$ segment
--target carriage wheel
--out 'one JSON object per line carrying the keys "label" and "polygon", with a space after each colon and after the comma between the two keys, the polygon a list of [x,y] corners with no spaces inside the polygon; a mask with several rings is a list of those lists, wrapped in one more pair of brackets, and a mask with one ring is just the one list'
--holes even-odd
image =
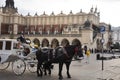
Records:
{"label": "carriage wheel", "polygon": [[10,62],[5,62],[7,63],[0,63],[0,70],[4,70],[8,68],[10,64]]}
{"label": "carriage wheel", "polygon": [[28,70],[33,73],[35,73],[37,70],[37,62],[33,61],[27,63],[29,64],[26,66],[28,66]]}
{"label": "carriage wheel", "polygon": [[26,68],[26,62],[25,64],[24,60],[20,59],[16,60],[12,63],[12,68],[13,72],[17,75],[21,75],[25,72]]}

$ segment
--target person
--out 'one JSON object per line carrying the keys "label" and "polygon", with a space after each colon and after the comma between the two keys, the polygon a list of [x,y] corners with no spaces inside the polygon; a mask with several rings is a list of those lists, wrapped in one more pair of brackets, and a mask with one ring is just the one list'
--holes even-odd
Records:
{"label": "person", "polygon": [[86,63],[89,63],[90,51],[91,50],[87,50],[86,53]]}
{"label": "person", "polygon": [[33,49],[32,47],[32,52],[35,53],[36,53],[36,52],[39,48],[39,46],[35,44],[34,45]]}
{"label": "person", "polygon": [[86,55],[87,50],[87,46],[84,46],[84,49]]}
{"label": "person", "polygon": [[[74,56],[74,59],[77,60],[82,60],[84,57],[83,53],[83,49],[79,47],[77,47],[76,49],[75,47],[75,52],[76,52]],[[77,52],[78,50],[78,54]]]}
{"label": "person", "polygon": [[24,34],[21,34],[23,35],[19,35],[21,36],[16,39],[22,43],[26,43],[25,36],[24,38]]}

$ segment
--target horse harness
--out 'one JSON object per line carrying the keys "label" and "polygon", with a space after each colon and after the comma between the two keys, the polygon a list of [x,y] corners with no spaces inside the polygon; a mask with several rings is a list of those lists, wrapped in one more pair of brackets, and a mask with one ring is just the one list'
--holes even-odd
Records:
{"label": "horse harness", "polygon": [[[55,47],[57,48],[53,49],[51,56],[52,54],[53,58],[58,58],[62,56],[63,55],[64,55],[68,58],[70,58],[70,57],[67,52],[65,48],[62,46],[58,46],[60,47]],[[50,57],[50,49],[46,48],[47,49],[41,49],[41,52],[48,55],[48,62],[51,58]],[[78,49],[78,47],[76,47],[75,50],[75,55],[77,53]],[[56,50],[63,51],[59,53],[58,52],[57,54]]]}
{"label": "horse harness", "polygon": [[[69,57],[69,56],[66,50],[63,46],[60,46],[56,48],[55,49],[53,53],[54,55],[58,55],[56,56],[54,57],[57,58],[63,55],[65,55],[68,59]],[[55,50],[59,50],[60,53],[59,54],[55,52],[57,51]]]}

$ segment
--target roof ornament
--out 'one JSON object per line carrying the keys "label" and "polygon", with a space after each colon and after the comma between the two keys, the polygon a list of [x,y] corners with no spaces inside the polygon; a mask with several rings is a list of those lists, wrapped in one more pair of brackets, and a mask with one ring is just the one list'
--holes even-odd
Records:
{"label": "roof ornament", "polygon": [[29,12],[27,16],[30,16],[30,14]]}
{"label": "roof ornament", "polygon": [[96,6],[94,13],[97,13],[97,8]]}
{"label": "roof ornament", "polygon": [[54,12],[52,11],[51,15],[54,15]]}
{"label": "roof ornament", "polygon": [[6,0],[6,4],[5,7],[14,8],[14,0]]}
{"label": "roof ornament", "polygon": [[63,11],[61,11],[61,14],[63,14]]}
{"label": "roof ornament", "polygon": [[72,14],[72,10],[71,9],[70,14]]}
{"label": "roof ornament", "polygon": [[82,13],[82,9],[81,8],[80,13]]}
{"label": "roof ornament", "polygon": [[36,11],[35,16],[38,16],[37,12]]}
{"label": "roof ornament", "polygon": [[44,10],[43,15],[46,15],[45,11]]}
{"label": "roof ornament", "polygon": [[91,14],[93,11],[93,6],[90,10]]}
{"label": "roof ornament", "polygon": [[98,12],[97,15],[100,16],[100,12]]}

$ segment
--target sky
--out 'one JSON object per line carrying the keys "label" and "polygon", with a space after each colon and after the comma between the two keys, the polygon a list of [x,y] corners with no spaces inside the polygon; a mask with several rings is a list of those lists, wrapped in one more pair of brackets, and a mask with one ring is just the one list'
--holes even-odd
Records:
{"label": "sky", "polygon": [[[105,22],[103,23],[111,24],[111,26],[116,27],[120,26],[120,0],[14,0],[15,4],[15,8],[16,7],[18,8],[18,12],[21,14],[26,15],[29,13],[31,14],[29,15],[34,15],[36,13],[39,15],[43,14],[44,10],[45,12],[45,13],[49,15],[50,15],[53,11],[55,15],[59,14],[62,10],[64,14],[69,14],[70,10],[71,12],[71,9],[74,14],[78,13],[82,9],[83,12],[89,13],[90,10],[93,6],[94,10],[97,6],[97,11],[100,12],[100,22]],[[0,0],[0,6],[5,6],[5,1],[7,0]]]}

